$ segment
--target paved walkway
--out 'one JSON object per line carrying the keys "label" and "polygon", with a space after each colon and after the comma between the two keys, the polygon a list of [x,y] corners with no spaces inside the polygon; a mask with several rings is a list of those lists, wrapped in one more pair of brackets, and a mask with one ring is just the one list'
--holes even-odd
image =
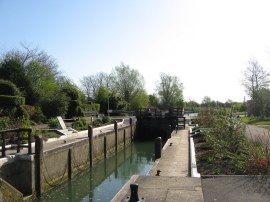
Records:
{"label": "paved walkway", "polygon": [[[188,201],[199,202],[204,201],[203,196],[200,178],[194,178],[188,177],[189,159],[189,153],[188,130],[180,130],[176,135],[174,131],[172,134],[172,138],[165,144],[163,149],[161,158],[157,160],[147,176],[133,176],[120,191],[115,197],[112,201],[115,202],[124,201],[130,194],[130,189],[129,187],[131,183],[135,183],[139,184],[139,189],[138,194],[140,198],[144,197],[146,202],[166,201],[171,202]],[[160,176],[156,176],[157,170],[160,170]],[[170,142],[172,144],[170,147]]]}

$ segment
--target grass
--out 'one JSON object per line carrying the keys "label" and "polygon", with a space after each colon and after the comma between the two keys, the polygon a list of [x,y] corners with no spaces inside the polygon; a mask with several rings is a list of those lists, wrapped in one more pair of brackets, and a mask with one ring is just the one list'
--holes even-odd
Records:
{"label": "grass", "polygon": [[239,120],[247,124],[256,125],[269,125],[270,127],[270,120],[268,119],[262,120],[258,117],[242,117],[240,118],[239,119]]}

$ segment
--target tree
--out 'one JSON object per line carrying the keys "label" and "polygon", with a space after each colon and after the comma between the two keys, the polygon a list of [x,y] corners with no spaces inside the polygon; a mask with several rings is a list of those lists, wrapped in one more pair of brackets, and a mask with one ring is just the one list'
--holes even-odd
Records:
{"label": "tree", "polygon": [[246,90],[246,93],[249,95],[253,102],[255,108],[259,115],[263,118],[265,117],[265,109],[264,94],[264,90],[262,89],[266,89],[269,86],[270,82],[269,73],[263,69],[263,67],[259,65],[257,60],[252,58],[249,62],[249,64],[244,72],[244,77],[242,83]]}
{"label": "tree", "polygon": [[159,100],[156,94],[151,94],[153,95],[149,95],[149,107],[157,108],[160,104],[159,105]]}
{"label": "tree", "polygon": [[109,93],[109,89],[103,86],[100,86],[96,91],[94,95],[95,101],[100,104],[100,111],[104,113],[106,113],[108,109],[108,105]]}
{"label": "tree", "polygon": [[80,80],[83,92],[84,92],[87,97],[88,101],[91,98],[93,98],[96,91],[99,87],[103,86],[107,88],[110,88],[111,84],[111,76],[105,73],[101,72],[94,75],[86,76],[85,76]]}
{"label": "tree", "polygon": [[187,103],[186,101],[186,106],[187,110],[194,111],[196,111],[196,107],[197,108],[201,105],[195,101],[190,99]]}
{"label": "tree", "polygon": [[112,87],[126,103],[131,103],[132,100],[140,90],[143,90],[144,79],[142,75],[136,70],[132,69],[127,65],[125,65],[122,63],[118,66],[113,69],[112,78]]}
{"label": "tree", "polygon": [[26,104],[34,105],[38,102],[40,97],[45,94],[45,95],[53,90],[51,87],[56,88],[56,80],[59,73],[57,70],[57,66],[53,58],[43,51],[41,51],[36,48],[32,49],[26,46],[22,45],[24,49],[20,50],[12,50],[2,55],[0,62],[0,78],[12,81],[20,90],[26,98]]}
{"label": "tree", "polygon": [[136,94],[137,95],[134,95],[132,100],[131,101],[130,105],[131,109],[145,108],[148,107],[149,102],[149,98],[145,90],[144,89],[140,89]]}
{"label": "tree", "polygon": [[160,79],[157,84],[156,88],[159,96],[161,100],[161,103],[162,107],[167,108],[179,107],[183,107],[183,97],[182,93],[183,89],[183,85],[179,80],[179,78],[175,76],[171,76],[161,72]]}
{"label": "tree", "polygon": [[208,96],[204,96],[201,104],[203,105],[201,106],[209,107],[211,102],[211,98]]}

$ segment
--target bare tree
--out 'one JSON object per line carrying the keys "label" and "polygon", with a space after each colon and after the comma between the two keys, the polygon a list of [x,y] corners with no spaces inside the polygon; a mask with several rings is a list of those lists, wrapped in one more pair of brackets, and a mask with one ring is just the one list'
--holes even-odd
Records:
{"label": "bare tree", "polygon": [[259,111],[260,116],[263,117],[265,116],[265,112],[264,95],[264,89],[268,88],[270,83],[270,76],[269,72],[265,71],[262,66],[259,65],[257,60],[255,59],[251,59],[245,71],[244,72],[244,77],[242,83],[246,90],[246,92],[250,97],[253,101],[253,102],[257,107]]}

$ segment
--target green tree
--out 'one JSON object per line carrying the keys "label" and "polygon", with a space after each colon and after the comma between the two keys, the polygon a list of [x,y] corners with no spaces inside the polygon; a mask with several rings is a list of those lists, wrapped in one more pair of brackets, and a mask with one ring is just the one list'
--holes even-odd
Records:
{"label": "green tree", "polygon": [[160,105],[158,97],[157,98],[156,94],[151,94],[153,95],[149,95],[149,107],[156,108]]}
{"label": "green tree", "polygon": [[144,89],[143,87],[144,81],[143,77],[137,70],[131,69],[128,65],[124,65],[122,62],[121,65],[116,67],[113,69],[112,78],[112,87],[119,95],[125,102],[130,104],[137,94],[140,91]]}
{"label": "green tree", "polygon": [[144,92],[146,91],[142,89],[140,90],[134,95],[133,94],[133,99],[131,100],[130,105],[131,109],[145,108],[148,107],[149,103],[149,98],[146,92]]}
{"label": "green tree", "polygon": [[24,45],[22,50],[12,50],[7,52],[2,55],[0,62],[0,78],[12,81],[20,90],[26,98],[26,104],[33,105],[37,104],[41,96],[46,95],[50,92],[52,92],[56,86],[56,82],[58,74],[57,66],[53,58],[44,52],[37,49],[31,49]]}
{"label": "green tree", "polygon": [[[100,104],[100,111],[104,113],[107,113],[108,108],[109,90],[109,89],[103,86],[100,86],[96,91],[94,95],[95,101]],[[113,101],[111,98],[111,102]],[[111,105],[113,104],[112,102]]]}
{"label": "green tree", "polygon": [[165,74],[166,73],[161,73],[160,78],[160,79],[157,84],[156,88],[158,92],[159,97],[160,95],[161,103],[162,107],[167,108],[179,107],[183,107],[184,102],[183,101],[183,93],[182,95],[183,89],[183,85],[180,81],[178,77]]}

